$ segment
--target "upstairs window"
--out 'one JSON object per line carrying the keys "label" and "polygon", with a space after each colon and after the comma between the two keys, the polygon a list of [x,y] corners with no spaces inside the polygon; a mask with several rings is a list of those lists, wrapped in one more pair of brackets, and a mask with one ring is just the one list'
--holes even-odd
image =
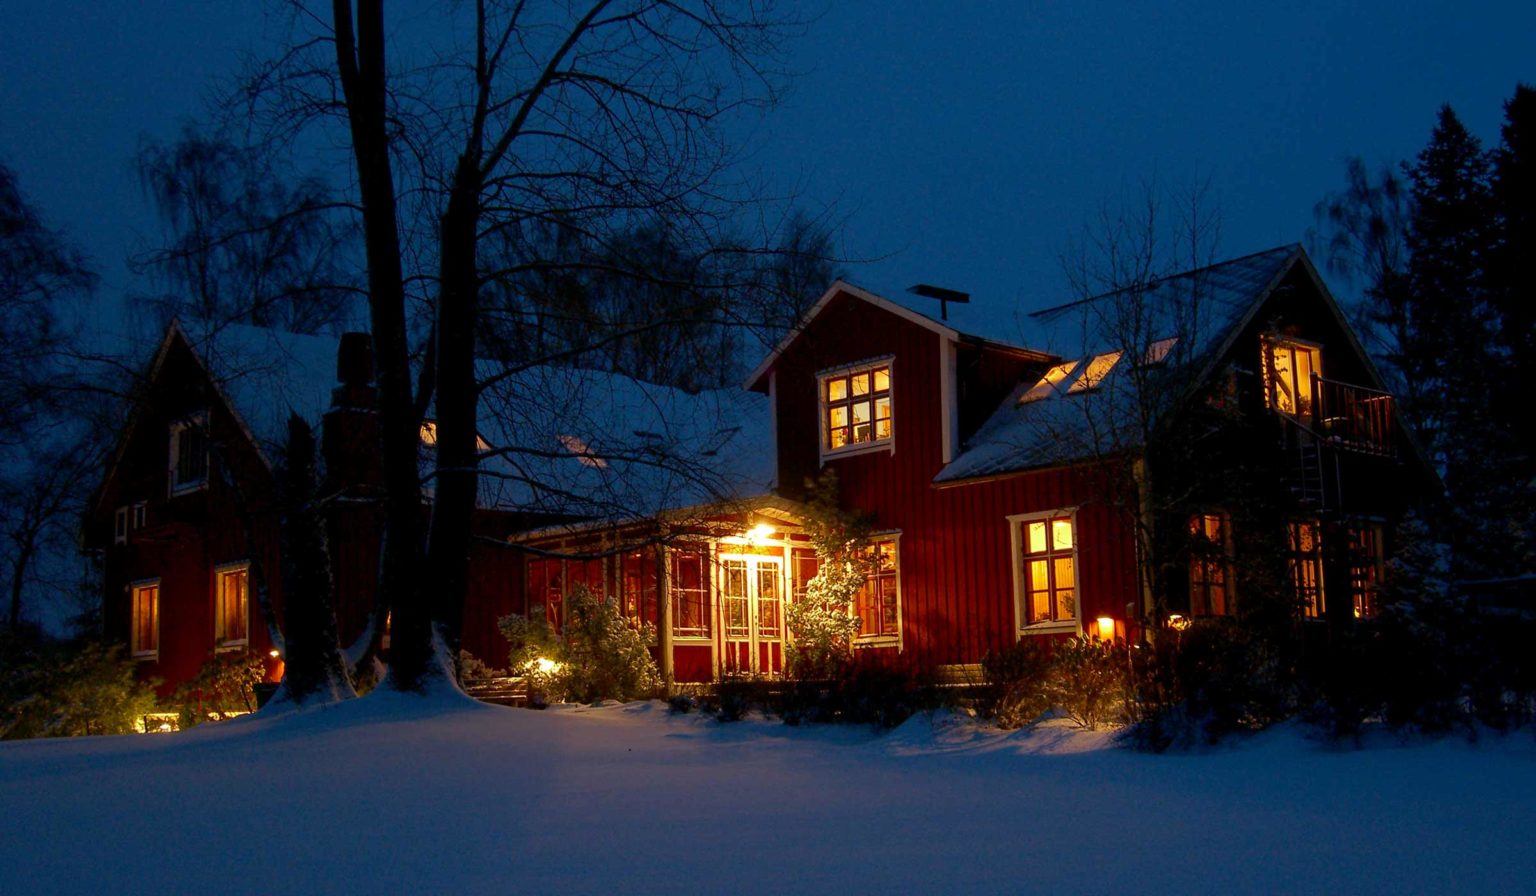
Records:
{"label": "upstairs window", "polygon": [[137,583],[131,586],[131,616],[130,649],[134,659],[156,659],[158,654],[159,619],[158,613],[159,579]]}
{"label": "upstairs window", "polygon": [[1231,573],[1228,520],[1225,514],[1210,513],[1191,516],[1189,527],[1192,540],[1189,573],[1190,599],[1190,615],[1224,615],[1230,612],[1229,593]]}
{"label": "upstairs window", "polygon": [[893,437],[892,365],[889,359],[875,364],[845,369],[819,377],[823,454],[889,443]]}
{"label": "upstairs window", "polygon": [[1320,346],[1295,341],[1266,339],[1263,343],[1263,366],[1265,381],[1267,406],[1283,414],[1299,418],[1312,417],[1314,402],[1314,376],[1320,376],[1322,371]]}
{"label": "upstairs window", "polygon": [[248,642],[248,563],[244,562],[221,567],[215,571],[215,645],[217,649],[231,649],[245,646]]}
{"label": "upstairs window", "polygon": [[1018,616],[1022,628],[1056,630],[1076,627],[1078,616],[1075,525],[1072,511],[1057,511],[1052,513],[1010,517],[1018,559],[1015,568],[1015,587]]}
{"label": "upstairs window", "polygon": [[170,435],[169,473],[170,493],[176,495],[206,488],[209,466],[206,416],[200,415],[172,425]]}
{"label": "upstairs window", "polygon": [[1320,531],[1320,527],[1317,521],[1295,521],[1288,525],[1289,554],[1288,563],[1297,599],[1305,618],[1322,618],[1326,611]]}

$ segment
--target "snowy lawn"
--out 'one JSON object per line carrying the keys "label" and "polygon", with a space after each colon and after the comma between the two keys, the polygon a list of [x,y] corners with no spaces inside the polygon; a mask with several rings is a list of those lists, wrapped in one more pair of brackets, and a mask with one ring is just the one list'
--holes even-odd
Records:
{"label": "snowy lawn", "polygon": [[1202,755],[1148,756],[1112,747],[1107,736],[1051,727],[1007,735],[947,716],[919,717],[883,736],[861,728],[793,728],[760,720],[724,725],[696,715],[672,716],[659,704],[534,712],[437,699],[377,695],[339,707],[274,718],[251,717],[176,735],[0,744],[0,893],[800,893],[1327,892],[1514,893],[1536,890],[1536,747],[1529,732],[1508,738],[1349,750],[1314,743],[1290,729]]}

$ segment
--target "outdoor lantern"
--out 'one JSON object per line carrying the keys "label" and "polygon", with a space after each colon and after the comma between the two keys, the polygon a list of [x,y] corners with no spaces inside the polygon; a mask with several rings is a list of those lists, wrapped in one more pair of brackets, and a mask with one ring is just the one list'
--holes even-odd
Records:
{"label": "outdoor lantern", "polygon": [[1101,616],[1096,619],[1097,634],[1100,639],[1106,641],[1111,641],[1115,639],[1116,633],[1116,622],[1113,617],[1105,616]]}
{"label": "outdoor lantern", "polygon": [[775,527],[763,522],[759,522],[746,531],[745,536],[749,542],[755,544],[767,538],[776,532]]}

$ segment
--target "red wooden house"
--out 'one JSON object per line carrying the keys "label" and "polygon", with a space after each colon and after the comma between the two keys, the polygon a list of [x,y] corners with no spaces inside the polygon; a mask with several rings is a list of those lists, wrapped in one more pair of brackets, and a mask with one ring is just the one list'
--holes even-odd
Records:
{"label": "red wooden house", "polygon": [[[738,390],[689,394],[589,371],[543,368],[504,379],[483,398],[482,534],[464,632],[465,647],[494,665],[506,655],[494,619],[507,612],[542,611],[558,623],[576,583],[618,602],[632,619],[657,626],[656,657],[667,676],[678,683],[782,672],[787,638],[784,612],[817,570],[800,522],[806,478],[835,469],[843,502],[873,519],[879,563],[857,604],[857,658],[926,673],[967,666],[1020,638],[1080,634],[1137,638],[1148,620],[1232,613],[1245,600],[1232,569],[1256,529],[1272,528],[1299,615],[1346,620],[1373,615],[1390,525],[1429,475],[1395,418],[1393,402],[1309,259],[1292,245],[1033,315],[1035,349],[964,331],[904,304],[843,282],[835,283]],[[342,501],[333,541],[344,632],[361,631],[370,606],[378,532],[369,446],[371,388],[359,365],[342,363],[342,385],[328,373],[336,342],[304,337],[242,335],[245,353],[275,359],[267,372],[282,383],[256,388],[227,372],[243,369],[173,328],[159,352],[149,386],[101,492],[94,533],[106,550],[106,625],[159,675],[185,679],[210,652],[241,647],[227,623],[237,604],[228,573],[271,553],[271,530],[241,522],[219,481],[198,472],[196,431],[220,449],[253,511],[269,481],[274,402],[324,423],[328,474]],[[1224,474],[1234,458],[1264,460],[1284,507],[1265,520],[1238,511],[1250,486]],[[1161,444],[1189,444],[1177,469],[1156,472],[1193,497],[1175,509],[1147,501]],[[1150,531],[1180,533],[1179,574],[1155,581],[1146,574]],[[1107,327],[1130,302],[1148,312],[1133,335]],[[1148,390],[1164,393],[1157,419],[1129,426]],[[247,625],[244,648],[270,649],[263,625]]]}

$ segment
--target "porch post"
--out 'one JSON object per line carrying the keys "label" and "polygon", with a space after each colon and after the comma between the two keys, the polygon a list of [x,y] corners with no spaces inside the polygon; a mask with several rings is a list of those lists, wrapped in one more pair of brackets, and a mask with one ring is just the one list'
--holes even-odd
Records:
{"label": "porch post", "polygon": [[671,590],[669,564],[667,560],[667,548],[659,543],[655,549],[657,602],[658,614],[658,640],[661,672],[667,695],[671,696],[674,683],[674,664],[673,660]]}

